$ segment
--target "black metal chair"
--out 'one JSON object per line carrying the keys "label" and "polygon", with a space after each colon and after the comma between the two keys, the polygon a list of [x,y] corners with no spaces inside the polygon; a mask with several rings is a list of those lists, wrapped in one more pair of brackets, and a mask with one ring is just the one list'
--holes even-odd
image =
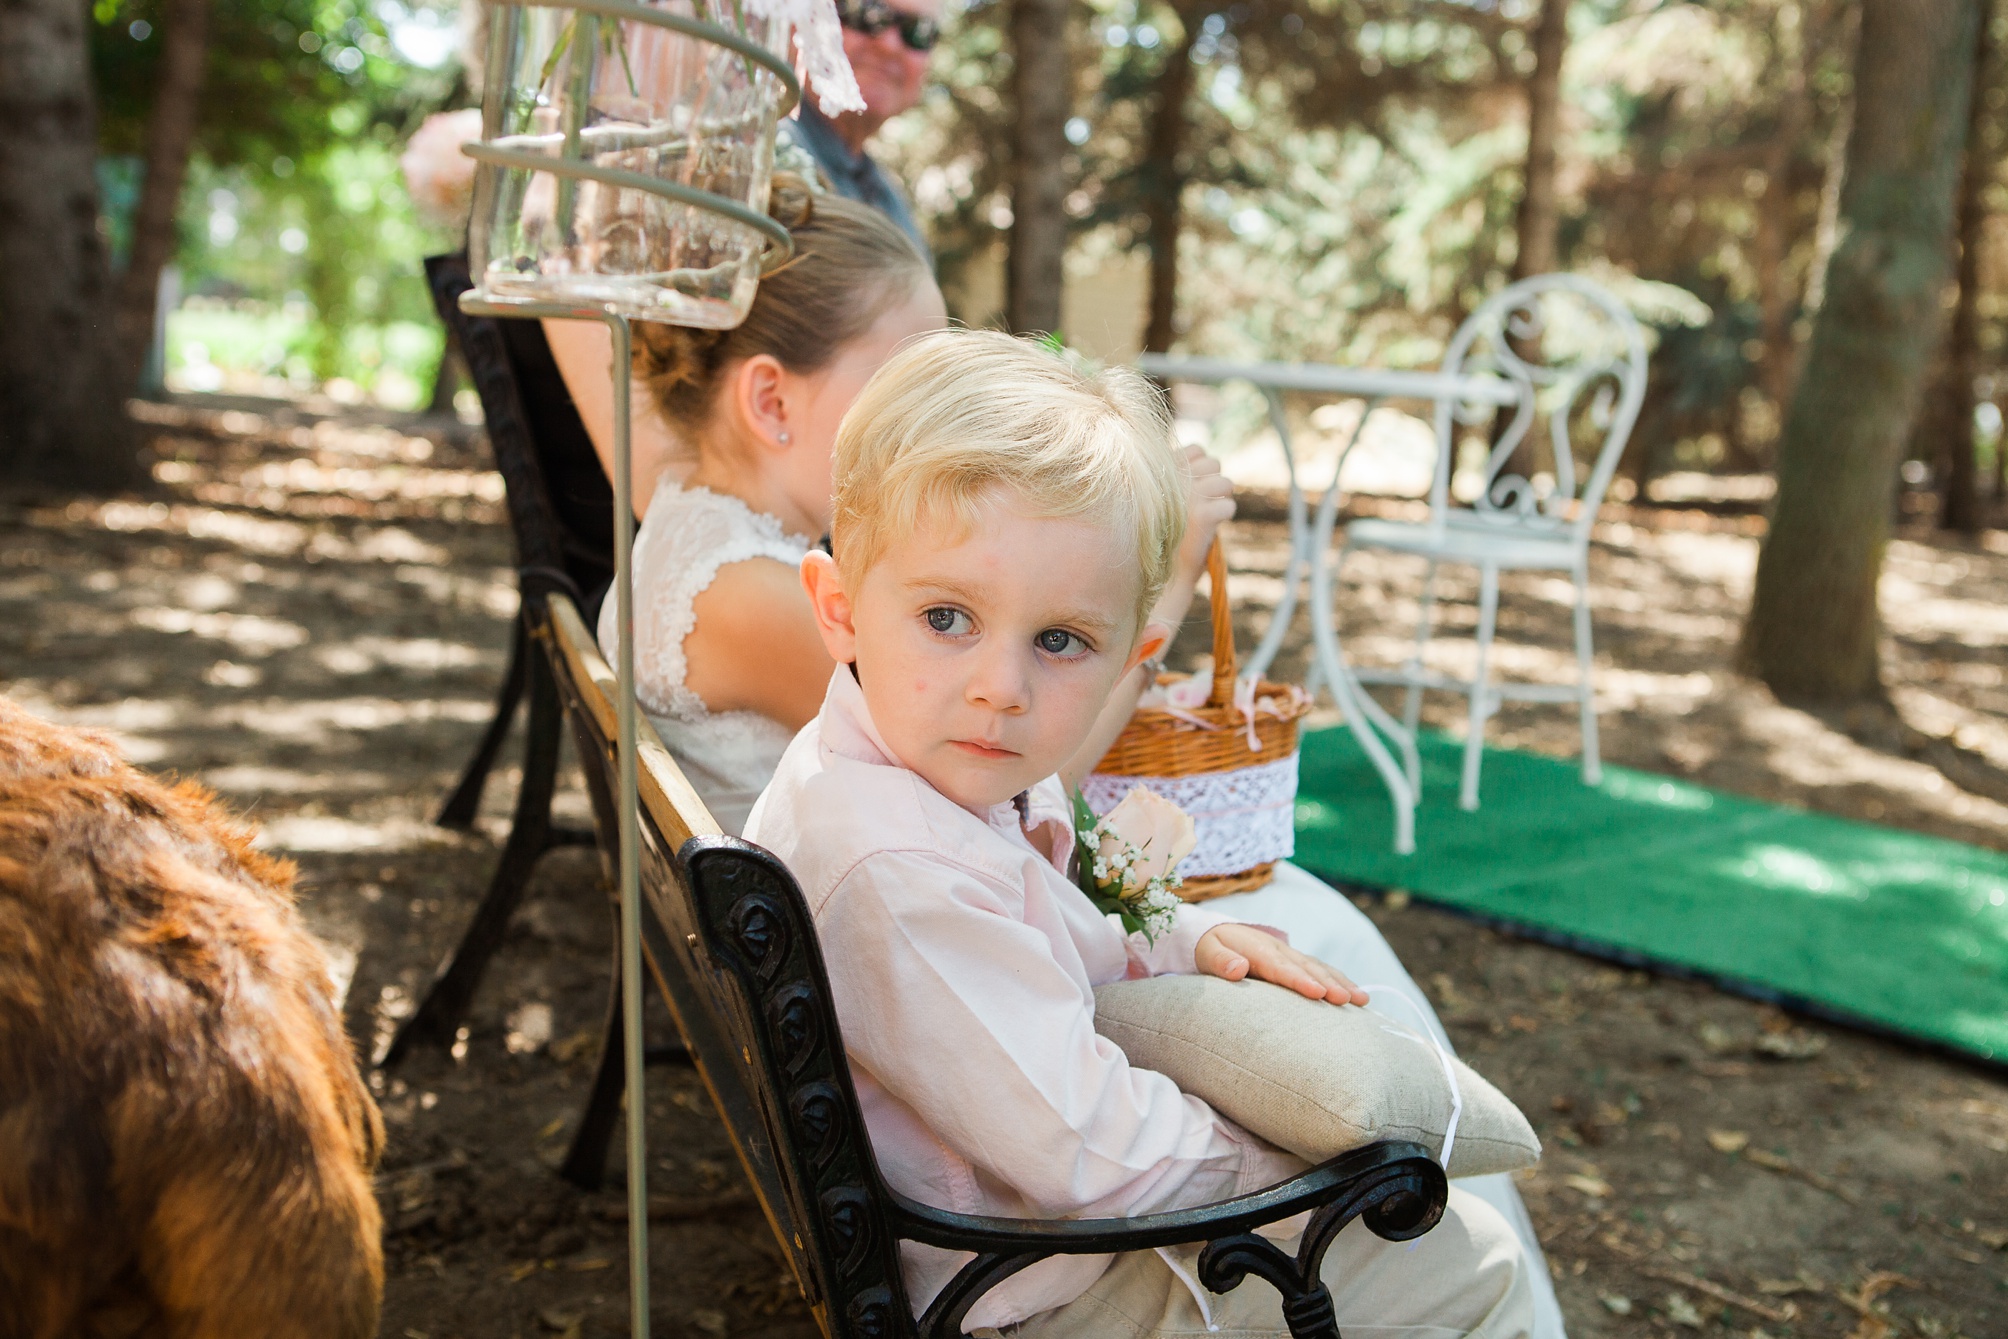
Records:
{"label": "black metal chair", "polygon": [[[639,763],[644,959],[709,1090],[782,1250],[825,1335],[833,1339],[952,1339],[971,1306],[991,1287],[1040,1259],[1062,1254],[1100,1254],[1206,1241],[1198,1272],[1207,1288],[1225,1293],[1255,1274],[1280,1290],[1287,1327],[1296,1339],[1339,1339],[1330,1296],[1319,1275],[1323,1257],[1338,1233],[1356,1218],[1388,1241],[1416,1238],[1439,1222],[1448,1196],[1443,1170],[1419,1145],[1391,1142],[1370,1145],[1255,1194],[1199,1208],[1114,1220],[1023,1221],[956,1214],[909,1200],[888,1187],[878,1169],[854,1090],[810,911],[791,874],[767,851],[722,833],[652,732],[643,727]],[[597,805],[610,818],[615,772],[615,678],[567,600],[552,597],[553,661]],[[916,1322],[903,1286],[898,1250],[902,1239],[975,1254]],[[1252,1230],[1307,1210],[1311,1218],[1295,1252],[1284,1250]],[[603,1053],[599,1089],[621,1090],[618,1045]],[[603,1155],[618,1104],[593,1102],[607,1120],[599,1145]]]}
{"label": "black metal chair", "polygon": [[[465,254],[430,257],[424,262],[433,301],[453,347],[460,349],[483,406],[488,438],[505,485],[518,556],[524,610],[531,604],[531,591],[564,576],[558,586],[572,594],[586,618],[593,619],[613,572],[612,492],[538,322],[471,317],[459,310],[458,296],[473,287]],[[508,668],[491,722],[436,820],[442,828],[471,829],[489,773],[513,722],[529,676],[525,618],[519,614]]]}
{"label": "black metal chair", "polygon": [[[511,659],[493,718],[439,820],[443,827],[470,827],[489,772],[523,698],[528,698],[523,778],[508,837],[493,876],[463,935],[441,964],[412,1016],[399,1028],[377,1063],[395,1066],[418,1044],[450,1046],[542,855],[560,845],[595,844],[595,832],[558,825],[551,819],[565,718],[550,658],[551,600],[560,597],[576,616],[591,617],[612,576],[613,495],[537,322],[471,317],[460,310],[457,299],[472,286],[464,254],[429,258],[425,267],[437,311],[463,354],[484,410],[487,435],[503,480],[517,556],[520,603],[512,639]],[[604,1083],[597,1082],[563,1173],[588,1188],[600,1184],[606,1143],[594,1130],[610,1127],[620,1094],[614,1087],[611,1111],[599,1111]],[[607,1034],[618,1079],[619,984],[617,954]],[[594,792],[596,826],[609,835],[610,800]],[[651,1060],[682,1059],[680,1047],[653,1052]],[[596,778],[588,766],[589,791]]]}

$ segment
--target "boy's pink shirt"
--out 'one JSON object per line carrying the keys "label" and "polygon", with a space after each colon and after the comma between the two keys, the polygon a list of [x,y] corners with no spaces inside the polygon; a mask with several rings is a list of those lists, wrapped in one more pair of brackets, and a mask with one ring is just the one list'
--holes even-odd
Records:
{"label": "boy's pink shirt", "polygon": [[[1212,1202],[1278,1182],[1305,1164],[1253,1137],[1160,1074],[1135,1067],[1093,1028],[1093,987],[1133,976],[1194,972],[1194,947],[1205,932],[1228,918],[1185,905],[1174,930],[1149,946],[1094,908],[1064,874],[1073,841],[1067,799],[1056,776],[1027,791],[1027,822],[1011,802],[977,813],[953,803],[895,760],[874,726],[850,669],[838,667],[818,717],[797,734],[749,819],[745,835],[782,859],[799,880],[814,915],[861,1106],[881,1169],[894,1189],[919,1201],[961,1212],[1028,1218],[1119,1217]],[[964,1328],[1006,1325],[1075,1299],[1102,1274],[1110,1256],[1052,1258],[1015,1275],[978,1301]],[[909,1299],[921,1309],[969,1256],[906,1242],[902,1248]]]}

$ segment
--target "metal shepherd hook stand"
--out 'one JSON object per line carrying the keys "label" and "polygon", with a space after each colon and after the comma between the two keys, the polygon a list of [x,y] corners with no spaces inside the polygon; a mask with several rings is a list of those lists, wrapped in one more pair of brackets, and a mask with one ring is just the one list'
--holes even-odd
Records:
{"label": "metal shepherd hook stand", "polygon": [[[631,319],[609,300],[547,301],[493,292],[484,266],[475,268],[476,287],[459,299],[465,313],[483,317],[596,321],[606,325],[612,336],[614,543],[617,628],[618,874],[624,1067],[625,1071],[631,1331],[639,1339],[649,1336],[647,1149],[645,1125],[637,720],[634,674],[632,560],[634,517],[631,463],[630,372],[632,345]],[[681,182],[583,160],[582,113],[575,109],[564,128],[557,155],[512,146],[497,134],[500,99],[491,87],[484,118],[484,140],[462,145],[462,152],[484,166],[471,223],[471,251],[486,256],[495,175],[506,170],[547,174],[558,179],[562,210],[570,213],[580,181],[638,192],[723,217],[763,235],[769,245],[762,263],[763,273],[792,255],[793,243],[785,227],[742,202]],[[577,18],[547,60],[547,76],[569,43],[577,52],[598,45],[597,25],[583,16],[644,24],[728,49],[743,58],[750,76],[756,66],[775,77],[782,89],[774,115],[784,115],[800,100],[801,85],[787,62],[766,47],[720,24],[620,0],[487,0],[499,14],[491,27],[491,53],[502,54],[522,8],[570,10]],[[596,275],[581,272],[578,287],[591,293]],[[634,76],[623,47],[620,64],[632,85]],[[491,59],[491,75],[502,76],[506,62]],[[543,285],[562,292],[563,279]]]}

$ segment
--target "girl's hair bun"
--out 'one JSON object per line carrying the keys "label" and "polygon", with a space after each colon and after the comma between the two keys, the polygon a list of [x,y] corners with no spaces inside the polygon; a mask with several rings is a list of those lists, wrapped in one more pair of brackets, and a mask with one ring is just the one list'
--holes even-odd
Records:
{"label": "girl's hair bun", "polygon": [[[660,402],[684,402],[694,393],[708,402],[715,378],[723,362],[722,352],[733,331],[700,329],[649,321],[637,324],[633,373],[647,381]],[[807,180],[789,172],[773,175],[767,214],[793,233],[807,228],[815,218],[815,191]]]}
{"label": "girl's hair bun", "polygon": [[791,232],[795,255],[764,276],[746,320],[732,330],[701,330],[646,321],[635,324],[634,372],[646,382],[668,426],[689,447],[695,447],[710,416],[722,371],[730,364],[765,353],[793,372],[807,374],[827,365],[843,347],[869,330],[886,310],[932,278],[925,253],[882,212],[853,200],[815,191],[807,179],[790,173],[774,174],[767,213]]}
{"label": "girl's hair bun", "polygon": [[814,217],[816,189],[803,177],[787,172],[776,172],[772,178],[767,214],[792,232],[810,225]]}

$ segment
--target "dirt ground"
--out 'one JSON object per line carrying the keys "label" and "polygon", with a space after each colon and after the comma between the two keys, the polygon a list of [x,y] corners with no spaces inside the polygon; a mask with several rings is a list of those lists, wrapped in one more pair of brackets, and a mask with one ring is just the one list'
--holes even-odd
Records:
{"label": "dirt ground", "polygon": [[[205,780],[263,825],[265,843],[299,860],[307,915],[332,948],[359,1047],[381,1043],[447,946],[488,878],[517,778],[501,768],[473,837],[428,823],[488,716],[515,600],[500,492],[476,432],[453,424],[194,399],[139,407],[159,450],[156,495],[105,502],[0,502],[0,688],[49,718],[113,730],[137,763]],[[1523,1182],[1575,1336],[2008,1336],[2008,1075],[1887,1042],[1810,1026],[1688,982],[1637,974],[1493,933],[1396,895],[1367,906],[1442,1010],[1461,1051],[1532,1115],[1549,1152]],[[1605,757],[1761,797],[2008,848],[2008,533],[1963,545],[1906,526],[1884,576],[1893,710],[1827,718],[1790,709],[1727,670],[1762,522],[1729,509],[1612,508],[1593,555]],[[597,858],[577,848],[548,856],[454,1055],[422,1055],[375,1081],[392,1133],[381,1180],[390,1271],[383,1333],[393,1337],[611,1335],[625,1332],[627,1274],[617,1151],[609,1190],[584,1195],[552,1175],[582,1100],[603,1005],[610,931]],[[655,1333],[663,1336],[807,1336],[814,1332],[701,1091],[687,1071],[654,1069],[649,1088]],[[1415,607],[1418,574],[1398,563],[1360,563],[1342,593],[1347,644],[1361,660],[1396,660]],[[1540,577],[1511,582],[1500,626],[1507,672],[1557,680],[1568,673],[1565,588]],[[1280,584],[1282,527],[1259,518],[1238,525],[1234,585],[1247,645]],[[1492,724],[1496,742],[1560,754],[1578,746],[1568,711],[1518,706]],[[1467,594],[1450,585],[1448,656],[1473,618]],[[560,808],[583,823],[584,795],[571,784]],[[1302,666],[1301,626],[1279,668]]]}

